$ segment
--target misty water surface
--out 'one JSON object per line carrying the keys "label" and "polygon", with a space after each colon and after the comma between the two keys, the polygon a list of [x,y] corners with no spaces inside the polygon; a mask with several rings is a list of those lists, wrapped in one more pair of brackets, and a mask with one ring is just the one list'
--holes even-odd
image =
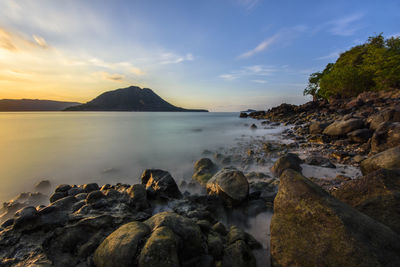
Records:
{"label": "misty water surface", "polygon": [[31,191],[34,183],[47,178],[55,185],[60,183],[81,184],[95,181],[100,184],[121,182],[130,184],[138,183],[141,172],[147,168],[161,168],[169,171],[178,182],[183,179],[190,179],[193,169],[193,162],[200,158],[204,149],[214,150],[221,146],[235,145],[235,139],[243,135],[260,135],[263,130],[252,131],[246,124],[252,121],[240,119],[237,113],[179,113],[159,112],[155,113],[139,112],[23,112],[19,113],[0,113],[0,136],[1,158],[0,178],[2,182],[0,190],[0,201],[6,201],[22,191]]}

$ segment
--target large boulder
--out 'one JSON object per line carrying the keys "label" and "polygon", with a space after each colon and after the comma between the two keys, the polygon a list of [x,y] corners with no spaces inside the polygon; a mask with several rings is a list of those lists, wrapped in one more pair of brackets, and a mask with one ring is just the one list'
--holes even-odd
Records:
{"label": "large boulder", "polygon": [[[180,259],[184,261],[198,256],[203,253],[203,242],[202,233],[199,226],[190,219],[187,218],[172,212],[162,212],[153,216],[144,222],[153,230],[162,227],[168,227],[176,236],[178,241],[179,239],[178,248]],[[171,234],[169,238],[172,238]]]}
{"label": "large boulder", "polygon": [[361,170],[364,175],[374,171],[382,168],[387,169],[393,169],[400,168],[400,146],[397,146],[374,155],[368,158],[361,162],[360,166]]}
{"label": "large boulder", "polygon": [[123,267],[137,266],[137,262],[136,255],[140,249],[140,245],[150,233],[150,228],[144,223],[134,221],[123,225],[107,237],[96,250],[94,254],[93,259],[96,267],[112,267],[116,266]]}
{"label": "large boulder", "polygon": [[351,180],[332,192],[332,195],[378,221],[390,227],[400,235],[400,169],[392,170],[380,169],[358,179]]}
{"label": "large boulder", "polygon": [[202,185],[206,185],[206,184],[210,178],[211,179],[214,174],[218,171],[218,167],[208,158],[203,158],[195,162],[194,169],[194,175],[191,177]]}
{"label": "large boulder", "polygon": [[323,132],[323,134],[331,136],[340,136],[345,135],[355,130],[362,128],[364,124],[364,120],[356,118],[351,118],[351,119],[339,121],[336,121],[329,125]]}
{"label": "large boulder", "polygon": [[301,171],[302,169],[303,168],[299,165],[303,162],[302,161],[296,154],[291,153],[287,153],[287,154],[279,158],[274,164],[271,168],[271,172],[276,176],[279,177],[285,169],[292,169],[297,171]]}
{"label": "large boulder", "polygon": [[142,184],[146,186],[146,189],[150,196],[154,196],[162,198],[180,198],[182,195],[174,179],[169,172],[157,169],[147,169],[142,173],[141,180]]}
{"label": "large boulder", "polygon": [[172,230],[167,227],[163,226],[154,230],[150,237],[145,244],[140,254],[138,267],[179,267],[179,260],[177,251],[178,247],[178,242],[177,238]]}
{"label": "large boulder", "polygon": [[217,173],[207,182],[206,186],[208,194],[212,195],[216,195],[225,201],[228,206],[233,206],[239,204],[247,198],[249,191],[249,186],[248,182],[246,178],[242,172],[232,168],[224,168]]}
{"label": "large boulder", "polygon": [[391,123],[389,122],[385,122],[380,125],[376,130],[371,140],[371,151],[372,153],[376,153],[381,152],[387,149],[392,148],[399,145],[400,143],[400,122]]}
{"label": "large boulder", "polygon": [[370,126],[370,129],[375,130],[384,122],[400,122],[400,106],[396,107],[391,107],[383,110],[377,113],[372,115],[367,118],[367,122]]}
{"label": "large boulder", "polygon": [[294,170],[288,169],[280,177],[279,191],[274,203],[274,213],[271,223],[271,254],[274,265],[279,266],[397,266],[400,262],[400,237],[388,227],[374,220],[366,215],[336,199],[318,186]]}

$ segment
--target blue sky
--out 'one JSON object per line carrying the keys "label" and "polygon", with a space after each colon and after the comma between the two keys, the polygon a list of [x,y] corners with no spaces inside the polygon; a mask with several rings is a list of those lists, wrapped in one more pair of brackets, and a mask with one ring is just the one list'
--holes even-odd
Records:
{"label": "blue sky", "polygon": [[249,108],[264,109],[283,102],[300,104],[306,101],[302,94],[309,74],[322,69],[327,63],[335,61],[340,52],[365,41],[369,36],[383,32],[385,36],[400,35],[400,1],[284,1],[249,0],[157,1],[153,0],[139,1],[49,0],[22,0],[18,1],[2,0],[0,4],[0,98],[41,98],[61,100],[87,101],[104,91],[134,85],[151,88],[165,99],[177,105],[193,108],[205,108],[215,111],[236,111]]}

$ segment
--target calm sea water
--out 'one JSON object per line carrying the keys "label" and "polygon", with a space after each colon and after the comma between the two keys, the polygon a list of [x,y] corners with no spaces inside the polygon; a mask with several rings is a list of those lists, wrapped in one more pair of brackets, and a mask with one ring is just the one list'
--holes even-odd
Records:
{"label": "calm sea water", "polygon": [[0,176],[1,182],[0,201],[8,200],[22,191],[31,191],[34,183],[47,178],[55,185],[60,183],[77,184],[96,182],[100,184],[121,182],[133,184],[139,182],[141,172],[147,168],[161,168],[169,171],[178,182],[183,179],[190,179],[193,171],[193,162],[200,158],[204,149],[214,150],[221,146],[234,145],[236,138],[245,135],[255,135],[261,132],[253,131],[246,124],[251,121],[238,118],[239,113],[180,113],[158,112],[154,113],[114,112],[25,112],[21,113],[0,113],[0,137],[1,159]]}

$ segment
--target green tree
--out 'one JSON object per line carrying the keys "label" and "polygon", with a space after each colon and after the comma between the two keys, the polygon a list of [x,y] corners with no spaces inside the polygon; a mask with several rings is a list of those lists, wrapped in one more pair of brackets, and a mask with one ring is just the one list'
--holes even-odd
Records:
{"label": "green tree", "polygon": [[386,40],[381,33],[375,36],[369,37],[366,43],[361,45],[356,46],[341,54],[335,63],[329,63],[323,72],[315,72],[310,75],[307,88],[302,93],[313,96],[313,99],[322,98],[328,98],[332,96],[348,97],[355,96],[364,91],[377,90],[386,90],[396,88],[400,88],[400,37],[392,37]]}

